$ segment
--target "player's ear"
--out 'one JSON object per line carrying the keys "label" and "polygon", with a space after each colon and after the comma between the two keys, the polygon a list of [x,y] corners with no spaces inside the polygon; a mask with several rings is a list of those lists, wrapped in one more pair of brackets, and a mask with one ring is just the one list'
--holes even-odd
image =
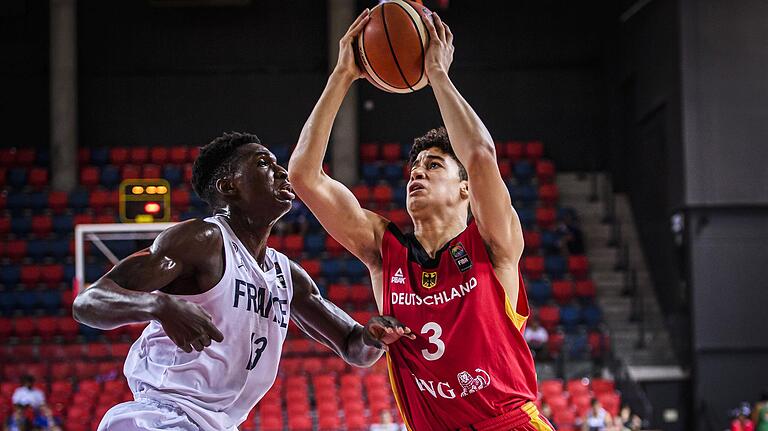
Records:
{"label": "player's ear", "polygon": [[468,181],[463,179],[460,183],[460,195],[462,199],[469,199]]}
{"label": "player's ear", "polygon": [[237,192],[233,179],[229,176],[225,176],[225,177],[217,179],[215,183],[215,187],[217,192],[226,197],[230,197],[234,196]]}

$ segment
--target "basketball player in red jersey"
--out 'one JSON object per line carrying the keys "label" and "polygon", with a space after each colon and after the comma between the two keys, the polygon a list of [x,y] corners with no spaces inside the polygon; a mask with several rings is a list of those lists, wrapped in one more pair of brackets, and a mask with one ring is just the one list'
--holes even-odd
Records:
{"label": "basketball player in red jersey", "polygon": [[[484,124],[450,81],[448,72],[453,56],[452,33],[436,14],[422,16],[432,37],[426,55],[426,70],[446,127],[417,138],[410,155],[411,173],[407,188],[406,206],[414,225],[414,233],[406,235],[386,219],[363,208],[344,185],[325,175],[321,166],[335,116],[350,85],[362,75],[354,61],[351,42],[369,19],[364,11],[340,41],[339,61],[305,126],[289,164],[289,176],[296,191],[332,236],[368,266],[379,312],[396,317],[415,332],[418,338],[389,346],[388,363],[394,393],[407,428],[417,431],[458,430],[552,430],[551,425],[539,414],[533,402],[537,396],[537,382],[533,360],[522,333],[529,312],[518,264],[524,246],[520,222],[498,168],[493,140]],[[474,218],[467,222],[470,205]]]}

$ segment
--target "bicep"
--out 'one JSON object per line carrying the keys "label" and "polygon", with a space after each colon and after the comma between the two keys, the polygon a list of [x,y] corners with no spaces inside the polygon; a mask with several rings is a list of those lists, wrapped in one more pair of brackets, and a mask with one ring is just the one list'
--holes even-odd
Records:
{"label": "bicep", "polygon": [[470,205],[480,233],[495,257],[505,260],[517,261],[522,253],[523,247],[523,240],[522,229],[519,218],[513,207],[509,193],[499,171],[495,157],[485,155],[480,157],[468,166]]}
{"label": "bicep", "polygon": [[303,201],[318,219],[324,228],[332,237],[353,254],[367,264],[372,263],[379,255],[381,237],[388,221],[373,212],[363,209],[351,191],[343,184],[322,173],[318,181],[305,185],[294,184],[294,187]]}
{"label": "bicep", "polygon": [[357,324],[349,315],[334,304],[324,299],[315,284],[302,268],[291,261],[294,295],[291,307],[291,317],[300,329],[312,338],[333,350],[339,355],[343,356],[347,338]]}
{"label": "bicep", "polygon": [[103,276],[113,281],[121,287],[130,290],[148,292],[159,290],[166,286],[183,274],[185,267],[182,261],[158,250],[153,251],[151,247],[137,252],[119,262],[108,272]]}

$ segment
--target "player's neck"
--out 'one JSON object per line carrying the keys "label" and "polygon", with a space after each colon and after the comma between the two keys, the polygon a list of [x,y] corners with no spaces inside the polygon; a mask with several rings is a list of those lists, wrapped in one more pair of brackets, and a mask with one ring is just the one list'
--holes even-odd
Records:
{"label": "player's neck", "polygon": [[433,216],[424,218],[413,218],[414,228],[414,235],[424,249],[430,257],[434,257],[438,250],[455,237],[465,230],[467,226],[466,219],[462,217],[440,217],[434,214]]}
{"label": "player's neck", "polygon": [[227,217],[230,227],[241,242],[262,267],[265,263],[266,247],[269,235],[273,225],[265,223],[262,219],[251,217],[241,213],[233,208],[228,208],[226,212],[216,212]]}

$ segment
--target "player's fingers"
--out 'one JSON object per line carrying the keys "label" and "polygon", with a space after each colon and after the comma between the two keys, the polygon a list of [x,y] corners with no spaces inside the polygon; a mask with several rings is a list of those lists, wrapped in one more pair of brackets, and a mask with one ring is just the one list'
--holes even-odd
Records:
{"label": "player's fingers", "polygon": [[199,340],[194,340],[191,344],[194,349],[195,350],[199,352],[203,350],[204,347],[203,346]]}
{"label": "player's fingers", "polygon": [[224,340],[224,336],[223,335],[217,327],[211,322],[209,322],[205,331],[205,333],[210,339],[218,342],[222,342]]}
{"label": "player's fingers", "polygon": [[445,29],[446,39],[448,44],[451,45],[453,42],[454,37],[452,32],[449,27],[448,24],[444,23],[443,24]]}
{"label": "player's fingers", "polygon": [[433,20],[435,15],[436,14],[432,13],[428,16],[426,12],[422,11],[422,20],[425,24],[430,35],[434,39],[439,39]]}
{"label": "player's fingers", "polygon": [[366,15],[357,24],[348,31],[347,36],[353,38],[357,36],[365,27],[370,19],[370,15]]}
{"label": "player's fingers", "polygon": [[205,334],[202,334],[199,340],[203,347],[207,347],[211,345],[211,340],[209,336]]}
{"label": "player's fingers", "polygon": [[446,41],[445,29],[443,24],[442,21],[437,13],[433,13],[434,21],[434,27],[436,28],[436,32],[438,36],[441,41]]}
{"label": "player's fingers", "polygon": [[350,34],[353,29],[362,21],[369,16],[370,12],[369,8],[365,8],[352,23],[349,27],[347,32],[346,33],[346,34]]}

